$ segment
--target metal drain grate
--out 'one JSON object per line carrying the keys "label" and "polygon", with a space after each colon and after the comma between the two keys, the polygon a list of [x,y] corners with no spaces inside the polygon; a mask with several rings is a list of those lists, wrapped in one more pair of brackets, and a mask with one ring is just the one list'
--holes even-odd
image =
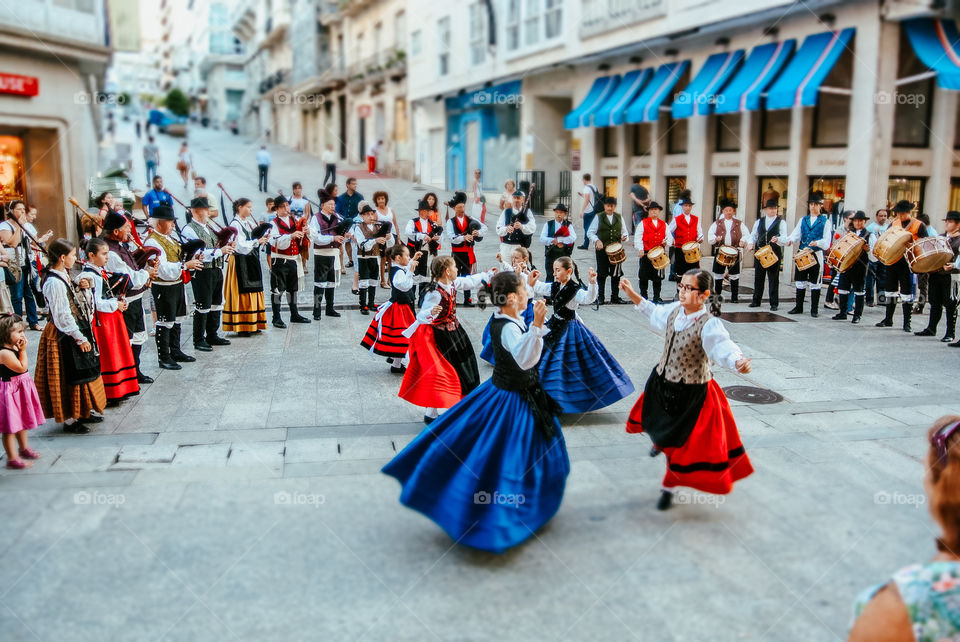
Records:
{"label": "metal drain grate", "polygon": [[784,399],[781,395],[771,390],[757,387],[743,386],[731,386],[723,389],[728,398],[737,401],[756,404],[775,404],[783,401]]}

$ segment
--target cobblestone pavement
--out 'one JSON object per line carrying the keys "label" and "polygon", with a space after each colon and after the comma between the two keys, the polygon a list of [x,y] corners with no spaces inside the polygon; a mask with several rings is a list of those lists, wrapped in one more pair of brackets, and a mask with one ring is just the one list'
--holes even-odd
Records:
{"label": "cobblestone pavement", "polygon": [[[902,566],[932,556],[936,531],[922,500],[924,432],[937,416],[958,411],[954,384],[960,351],[892,329],[875,329],[880,309],[868,309],[863,326],[806,317],[727,325],[755,366],[752,375],[716,374],[721,385],[756,386],[776,391],[784,401],[767,405],[733,402],[734,413],[756,473],[724,498],[683,491],[668,513],[654,510],[664,461],[647,458],[647,438],[624,434],[625,417],[636,395],[590,415],[566,417],[563,423],[573,468],[558,516],[527,543],[500,556],[458,548],[431,522],[398,504],[398,484],[378,470],[422,429],[419,410],[396,397],[400,379],[357,345],[371,318],[346,310],[342,318],[266,332],[201,356],[178,373],[156,371],[152,348],[143,354],[147,370],[158,381],[108,415],[90,436],[66,435],[50,421],[31,436],[43,458],[30,471],[0,471],[0,497],[3,501],[0,629],[4,639],[350,639],[843,640],[854,594]],[[585,322],[619,359],[640,389],[662,350],[662,342],[628,305],[581,311]],[[200,170],[214,183],[221,179],[232,196],[249,195],[255,182],[254,143],[218,132],[195,131],[190,142]],[[271,184],[303,180],[312,193],[321,163],[293,152],[275,150]],[[386,188],[400,220],[408,218],[425,188],[393,179],[361,177],[361,193]],[[473,309],[460,314],[476,346],[488,313]],[[353,303],[347,278],[337,294],[339,304]],[[481,262],[492,264],[495,243],[482,243]],[[161,138],[170,165],[177,141]]]}

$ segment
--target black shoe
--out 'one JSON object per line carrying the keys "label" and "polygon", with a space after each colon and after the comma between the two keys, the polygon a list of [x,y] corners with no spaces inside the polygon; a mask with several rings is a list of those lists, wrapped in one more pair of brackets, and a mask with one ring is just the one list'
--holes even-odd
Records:
{"label": "black shoe", "polygon": [[207,343],[212,346],[226,346],[231,345],[231,342],[228,340],[215,335],[215,336],[207,338]]}
{"label": "black shoe", "polygon": [[885,319],[875,324],[875,327],[892,327],[893,325],[892,321],[888,321]]}
{"label": "black shoe", "polygon": [[272,321],[272,325],[277,328],[284,329],[288,326],[279,318],[277,318]]}
{"label": "black shoe", "polygon": [[816,310],[811,310],[811,317],[814,318],[818,318],[819,316],[819,312]]}
{"label": "black shoe", "polygon": [[313,318],[314,321],[320,321],[322,318],[322,316],[320,315],[314,315]]}
{"label": "black shoe", "polygon": [[326,315],[329,317],[337,318],[342,316],[340,313],[335,310],[329,307],[326,311]]}
{"label": "black shoe", "polygon": [[669,509],[671,505],[672,501],[672,492],[663,490],[665,491],[661,491],[661,495],[656,505],[657,510],[663,511]]}
{"label": "black shoe", "polygon": [[174,361],[180,363],[191,363],[196,361],[196,358],[180,351],[175,352],[171,349],[171,356]]}
{"label": "black shoe", "polygon": [[649,457],[655,457],[662,453],[661,452],[656,446],[652,446],[649,452]]}
{"label": "black shoe", "polygon": [[618,297],[612,297],[610,301],[611,304],[616,305],[623,304],[625,301]]}
{"label": "black shoe", "polygon": [[119,406],[121,401],[121,399],[108,399],[106,403],[106,407],[109,408],[114,408]]}
{"label": "black shoe", "polygon": [[935,336],[935,332],[929,328],[925,328],[924,330],[915,332],[915,336],[924,337]]}
{"label": "black shoe", "polygon": [[944,343],[949,343],[954,341],[955,337],[952,335],[948,335],[943,337],[940,341]]}
{"label": "black shoe", "polygon": [[82,419],[82,422],[89,423],[100,423],[104,421],[103,417],[99,415],[93,415],[92,413],[89,417]]}
{"label": "black shoe", "polygon": [[595,302],[597,306],[602,306],[606,304],[605,298],[601,297],[595,300]]}
{"label": "black shoe", "polygon": [[778,311],[779,307],[778,305],[771,305],[770,308],[771,311]]}
{"label": "black shoe", "polygon": [[311,320],[298,314],[291,316],[291,323],[303,324],[307,324],[311,323]]}
{"label": "black shoe", "polygon": [[425,415],[423,418],[425,424],[429,425],[431,423],[437,418],[435,417],[430,417]]}
{"label": "black shoe", "polygon": [[406,372],[406,367],[404,366],[399,367],[391,366],[390,371],[391,373],[396,374],[402,374]]}
{"label": "black shoe", "polygon": [[351,289],[351,293],[356,296],[357,295],[359,295],[359,290],[357,289]]}
{"label": "black shoe", "polygon": [[730,302],[735,304],[738,303],[739,303],[739,301],[738,297],[731,297],[731,301]]}
{"label": "black shoe", "polygon": [[475,307],[475,305],[472,299],[466,299],[462,305],[462,306],[466,308],[470,308]]}
{"label": "black shoe", "polygon": [[365,306],[363,306],[362,308],[361,306],[360,313],[363,315],[369,315],[369,309]]}
{"label": "black shoe", "polygon": [[193,344],[195,350],[203,352],[212,352],[214,348],[204,340],[203,342],[195,343]]}
{"label": "black shoe", "polygon": [[794,308],[790,309],[787,313],[791,315],[796,315],[804,313],[802,307],[797,307],[795,306]]}
{"label": "black shoe", "polygon": [[241,331],[237,333],[238,338],[239,337],[246,338],[251,336],[255,333],[248,331]]}
{"label": "black shoe", "polygon": [[354,263],[351,259],[351,261],[348,261],[346,265],[347,268],[351,268],[354,267]]}
{"label": "black shoe", "polygon": [[952,343],[948,344],[950,348],[951,347],[960,348],[960,340],[959,340]]}
{"label": "black shoe", "polygon": [[[663,300],[658,297],[653,300],[654,305],[655,304],[661,305],[664,304]],[[623,300],[622,299],[621,303],[632,303],[631,301]]]}
{"label": "black shoe", "polygon": [[756,308],[760,307],[761,304],[758,302],[752,302],[747,306],[750,308]]}
{"label": "black shoe", "polygon": [[142,373],[138,373],[137,380],[139,384],[150,384],[154,383],[154,379]]}
{"label": "black shoe", "polygon": [[861,316],[859,316],[855,315],[852,319],[851,323],[854,324],[860,324],[861,322]]}
{"label": "black shoe", "polygon": [[844,312],[840,312],[832,317],[830,317],[834,320],[845,320],[848,318],[846,313]]}
{"label": "black shoe", "polygon": [[78,421],[68,425],[64,424],[64,432],[74,434],[88,434],[91,430],[91,428],[83,423]]}
{"label": "black shoe", "polygon": [[175,361],[171,359],[169,360],[163,360],[159,361],[159,368],[167,370],[180,370],[183,368]]}

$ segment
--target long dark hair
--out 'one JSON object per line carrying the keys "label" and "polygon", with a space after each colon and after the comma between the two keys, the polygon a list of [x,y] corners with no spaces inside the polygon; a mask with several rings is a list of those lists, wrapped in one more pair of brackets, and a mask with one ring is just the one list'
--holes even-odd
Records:
{"label": "long dark hair", "polygon": [[232,207],[234,216],[238,215],[239,209],[243,206],[251,202],[252,202],[250,198],[241,197],[232,202]]}
{"label": "long dark hair", "polygon": [[437,211],[440,203],[439,198],[436,193],[432,192],[427,192],[424,196],[423,200],[429,203],[429,199],[432,195],[433,199],[432,211]]}
{"label": "long dark hair", "polygon": [[47,247],[47,254],[49,265],[48,269],[53,269],[61,258],[69,254],[75,247],[72,242],[64,238],[60,238],[50,243]]}
{"label": "long dark hair", "polygon": [[710,272],[697,268],[693,268],[684,273],[683,276],[691,276],[696,279],[697,287],[700,292],[708,291],[711,293],[709,299],[710,305],[709,310],[712,315],[719,317],[721,313],[721,309],[722,299],[721,295],[714,290],[715,281],[713,276]]}

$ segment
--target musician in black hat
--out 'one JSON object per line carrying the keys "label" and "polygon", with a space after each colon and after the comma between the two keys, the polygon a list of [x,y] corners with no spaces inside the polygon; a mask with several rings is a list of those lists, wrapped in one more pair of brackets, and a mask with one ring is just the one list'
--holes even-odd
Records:
{"label": "musician in black hat", "polygon": [[[714,221],[708,233],[708,239],[714,246],[715,257],[712,269],[716,285],[714,294],[721,295],[725,271],[729,278],[732,303],[738,303],[739,282],[742,260],[742,249],[747,247],[752,242],[751,233],[741,219],[735,217],[737,205],[733,200],[724,199],[720,203],[722,218]],[[727,267],[719,262],[721,248],[731,248],[737,252],[732,266]]]}
{"label": "musician in black hat", "polygon": [[918,336],[936,336],[937,327],[945,309],[946,313],[946,332],[941,341],[955,347],[960,347],[960,342],[952,343],[956,338],[956,327],[958,307],[958,299],[960,299],[960,267],[958,259],[960,255],[960,212],[950,210],[946,215],[944,236],[952,249],[953,257],[941,270],[929,273],[928,291],[931,308],[927,328],[914,334]]}
{"label": "musician in black hat", "polygon": [[823,194],[819,191],[813,191],[808,198],[808,212],[786,240],[786,245],[798,244],[798,253],[809,248],[813,253],[813,265],[805,270],[796,269],[794,277],[796,290],[796,304],[787,314],[802,314],[806,290],[811,289],[811,317],[818,317],[824,259],[824,252],[829,249],[832,237],[832,226],[828,217],[822,214]]}
{"label": "musician in black hat", "polygon": [[565,256],[571,256],[576,239],[576,232],[572,224],[567,220],[568,208],[562,203],[558,203],[553,210],[554,218],[545,222],[541,230],[540,241],[545,247],[545,258],[544,269],[547,283],[553,282],[553,264],[556,259]]}
{"label": "musician in black hat", "polygon": [[625,244],[629,237],[621,215],[615,211],[617,198],[608,196],[603,199],[604,212],[594,218],[587,231],[587,239],[594,244],[596,254],[599,289],[598,304],[602,306],[605,302],[604,295],[607,276],[611,277],[611,304],[627,303],[619,298],[619,282],[622,275],[622,263],[611,264],[606,249],[613,244]]}
{"label": "musician in black hat", "polygon": [[[467,198],[465,193],[458,191],[447,205],[454,208],[455,216],[446,221],[445,230],[446,234],[451,241],[453,258],[456,264],[458,276],[462,277],[471,275],[476,261],[474,246],[477,240],[482,238],[487,230],[486,226],[478,220],[467,215],[465,209]],[[472,294],[471,290],[464,290],[464,307],[473,307]]]}
{"label": "musician in black hat", "polygon": [[412,278],[418,289],[418,308],[426,292],[430,281],[428,267],[430,256],[437,256],[443,231],[442,227],[432,221],[430,216],[433,209],[428,201],[424,199],[419,202],[417,207],[418,217],[407,222],[404,232],[407,238],[406,244],[412,257],[417,252],[422,252],[422,259],[416,263]]}
{"label": "musician in black hat", "polygon": [[[886,266],[885,273],[885,287],[886,313],[884,319],[877,323],[875,327],[892,327],[894,314],[896,309],[896,298],[900,299],[904,319],[902,328],[904,332],[911,332],[912,306],[915,292],[913,278],[905,253],[894,264]],[[915,243],[918,238],[930,235],[928,228],[922,222],[911,215],[915,205],[910,201],[901,199],[892,210],[894,219],[891,223],[891,228],[900,228],[910,233]]]}
{"label": "musician in black hat", "polygon": [[845,320],[847,316],[848,303],[851,289],[855,297],[852,324],[860,324],[865,302],[865,281],[869,259],[869,233],[865,228],[868,218],[863,210],[857,210],[851,218],[853,226],[852,232],[857,234],[864,242],[864,248],[855,263],[839,275],[838,287],[837,291],[838,295],[839,312],[831,318],[837,320]]}
{"label": "musician in black hat", "polygon": [[160,369],[179,370],[181,362],[195,362],[195,358],[182,352],[181,347],[181,327],[179,319],[186,316],[186,301],[183,280],[183,270],[197,270],[203,267],[202,259],[183,255],[181,243],[170,235],[176,226],[173,208],[165,204],[157,204],[151,211],[151,217],[155,223],[144,243],[144,247],[154,247],[160,250],[157,266],[157,275],[151,285],[151,292],[154,299],[157,316],[156,329],[156,339]]}
{"label": "musician in black hat", "polygon": [[359,214],[362,220],[351,227],[351,233],[357,246],[356,264],[359,275],[359,301],[361,314],[368,315],[372,309],[376,312],[375,297],[376,289],[379,279],[379,260],[393,244],[392,223],[386,221],[378,222],[378,212],[365,201],[360,206]]}
{"label": "musician in black hat", "polygon": [[[283,195],[279,195],[273,200],[276,216],[273,220],[270,235],[271,254],[270,259],[272,326],[283,329],[287,327],[280,317],[282,294],[286,292],[291,314],[291,323],[310,323],[309,319],[300,315],[297,306],[297,293],[299,289],[299,279],[298,266],[300,262],[299,243],[307,233],[298,229],[297,220],[291,215],[289,203]],[[315,251],[315,263],[318,258]],[[310,217],[312,221],[317,217]],[[317,279],[316,269],[314,274]]]}
{"label": "musician in black hat", "polygon": [[760,307],[763,296],[765,284],[769,284],[769,298],[771,311],[777,311],[779,302],[779,278],[783,254],[781,237],[786,238],[787,224],[779,216],[779,201],[775,198],[770,198],[765,202],[762,210],[763,216],[759,217],[753,228],[751,235],[753,240],[752,246],[758,249],[769,246],[776,257],[776,262],[766,268],[755,256],[754,267],[754,291],[752,300],[748,307],[754,308]]}
{"label": "musician in black hat", "polygon": [[322,195],[320,202],[321,208],[319,214],[311,217],[308,225],[309,235],[313,243],[314,253],[314,296],[313,319],[321,320],[325,302],[326,314],[330,319],[342,316],[334,309],[334,297],[336,288],[340,281],[340,259],[341,247],[352,238],[349,229],[353,223],[353,219],[343,220],[336,211],[336,203],[332,196],[328,193]]}
{"label": "musician in black hat", "polygon": [[203,264],[201,269],[192,274],[191,283],[194,296],[193,337],[194,348],[199,351],[208,352],[212,351],[212,346],[228,346],[231,342],[218,336],[223,306],[223,274],[224,258],[233,253],[234,247],[230,244],[218,248],[218,236],[209,223],[210,206],[207,197],[198,197],[191,200],[192,219],[184,227],[182,232],[184,241],[195,240],[203,241],[204,245],[201,256]]}
{"label": "musician in black hat", "polygon": [[142,373],[140,366],[140,355],[147,336],[142,300],[144,292],[148,289],[151,277],[158,277],[157,267],[146,267],[141,269],[128,245],[131,239],[131,224],[126,217],[116,212],[108,212],[104,220],[103,237],[109,248],[105,269],[110,273],[126,275],[129,280],[129,285],[124,297],[128,305],[122,313],[133,353],[137,373],[138,383],[143,384],[153,383],[153,379]]}
{"label": "musician in black hat", "polygon": [[703,234],[699,217],[693,214],[693,203],[691,190],[685,189],[680,191],[678,195],[679,199],[677,204],[680,209],[668,224],[666,238],[671,255],[671,263],[668,280],[679,282],[682,277],[688,270],[700,267],[700,261],[688,262],[683,251],[683,246],[691,242],[699,244],[703,241]]}
{"label": "musician in black hat", "polygon": [[527,205],[526,195],[517,189],[512,196],[512,207],[503,210],[499,216],[496,226],[497,233],[500,238],[500,253],[502,257],[510,257],[516,247],[520,246],[526,248],[530,247],[533,235],[536,230],[536,222]]}

